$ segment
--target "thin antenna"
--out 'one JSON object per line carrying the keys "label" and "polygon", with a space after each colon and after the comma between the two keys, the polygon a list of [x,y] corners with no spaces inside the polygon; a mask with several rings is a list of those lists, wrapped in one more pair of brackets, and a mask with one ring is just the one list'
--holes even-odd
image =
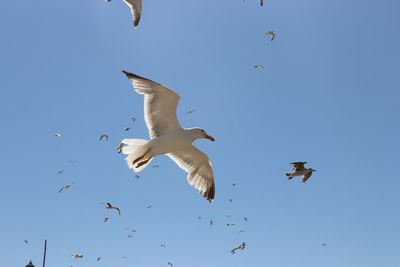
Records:
{"label": "thin antenna", "polygon": [[43,265],[43,267],[45,267],[46,256],[47,248],[47,240],[45,240],[44,249]]}

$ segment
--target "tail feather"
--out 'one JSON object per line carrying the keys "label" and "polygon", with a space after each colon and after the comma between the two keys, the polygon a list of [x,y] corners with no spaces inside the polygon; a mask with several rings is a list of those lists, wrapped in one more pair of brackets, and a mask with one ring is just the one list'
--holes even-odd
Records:
{"label": "tail feather", "polygon": [[[142,156],[147,152],[148,152],[149,148],[147,144],[147,140],[139,139],[125,139],[120,142],[125,145],[122,149],[122,153],[126,154],[127,155],[126,160],[129,168],[133,169],[135,172],[139,172],[145,168],[151,161],[152,159],[152,155],[147,155],[142,159],[134,165],[133,162],[137,159]],[[147,163],[143,165],[138,168],[134,167],[139,163],[149,159]]]}

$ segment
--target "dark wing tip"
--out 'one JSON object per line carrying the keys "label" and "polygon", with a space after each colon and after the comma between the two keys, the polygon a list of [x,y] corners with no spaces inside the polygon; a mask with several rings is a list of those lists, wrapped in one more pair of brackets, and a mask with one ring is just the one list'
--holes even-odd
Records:
{"label": "dark wing tip", "polygon": [[290,164],[296,165],[297,164],[304,164],[302,165],[307,164],[307,161],[303,162],[291,162]]}
{"label": "dark wing tip", "polygon": [[160,84],[151,80],[135,74],[130,72],[126,70],[122,70],[122,72],[126,75],[128,79],[139,79],[147,81],[160,85]]}
{"label": "dark wing tip", "polygon": [[211,187],[205,192],[202,194],[204,198],[205,197],[210,203],[213,203],[215,196],[215,184],[213,183]]}

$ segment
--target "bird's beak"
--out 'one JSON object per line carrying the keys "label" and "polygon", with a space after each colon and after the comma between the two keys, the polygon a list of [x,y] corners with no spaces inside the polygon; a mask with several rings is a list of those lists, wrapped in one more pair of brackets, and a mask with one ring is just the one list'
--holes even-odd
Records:
{"label": "bird's beak", "polygon": [[213,142],[215,141],[215,138],[207,134],[206,133],[205,138],[206,138]]}

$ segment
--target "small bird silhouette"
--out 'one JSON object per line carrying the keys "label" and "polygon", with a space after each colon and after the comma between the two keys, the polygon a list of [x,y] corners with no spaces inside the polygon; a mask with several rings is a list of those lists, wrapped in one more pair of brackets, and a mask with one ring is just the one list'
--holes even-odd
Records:
{"label": "small bird silhouette", "polygon": [[117,211],[119,216],[120,215],[121,215],[120,209],[119,208],[114,206],[109,202],[105,203],[100,203],[105,205],[104,207],[107,209],[113,209]]}
{"label": "small bird silhouette", "polygon": [[130,129],[130,127],[128,127],[123,130],[125,131],[129,131]]}
{"label": "small bird silhouette", "polygon": [[276,33],[274,31],[270,30],[266,32],[265,35],[267,35],[271,37],[270,41],[273,41],[275,39],[276,35]]}
{"label": "small bird silhouette", "polygon": [[100,141],[104,139],[107,141],[108,141],[109,137],[107,134],[101,134],[100,138],[99,139]]}
{"label": "small bird silhouette", "polygon": [[238,251],[239,249],[242,250],[244,250],[246,246],[246,243],[244,242],[242,243],[241,244],[230,251],[232,254],[235,254],[237,249]]}
{"label": "small bird silhouette", "polygon": [[259,0],[260,7],[261,6],[263,6],[264,2],[263,0]]}
{"label": "small bird silhouette", "polygon": [[103,221],[105,224],[109,219],[109,217],[105,217]]}
{"label": "small bird silhouette", "polygon": [[172,267],[173,267],[173,262],[172,264],[169,260],[168,263],[168,265]]}
{"label": "small bird silhouette", "polygon": [[85,256],[82,254],[72,254],[71,257],[75,259],[81,259]]}
{"label": "small bird silhouette", "polygon": [[103,258],[100,256],[99,256],[97,257],[97,261],[99,261]]}
{"label": "small bird silhouette", "polygon": [[254,67],[252,68],[257,69],[264,69],[264,66],[261,64],[256,64],[252,66]]}
{"label": "small bird silhouette", "polygon": [[61,189],[57,192],[60,193],[64,190],[66,190],[70,188],[74,183],[74,182],[70,184],[66,184],[61,187]]}
{"label": "small bird silhouette", "polygon": [[185,113],[185,115],[188,115],[196,111],[196,109],[189,109],[191,110],[187,110]]}

